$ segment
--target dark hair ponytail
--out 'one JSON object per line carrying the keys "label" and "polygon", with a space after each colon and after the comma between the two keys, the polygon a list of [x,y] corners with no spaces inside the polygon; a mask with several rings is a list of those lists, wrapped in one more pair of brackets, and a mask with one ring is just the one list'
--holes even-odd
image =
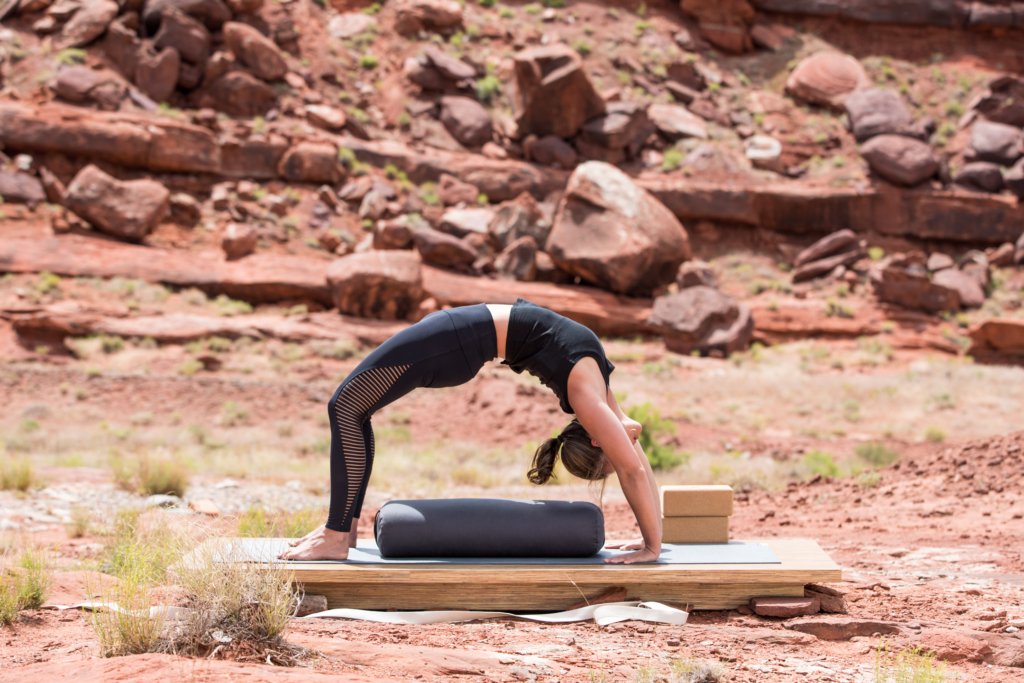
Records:
{"label": "dark hair ponytail", "polygon": [[558,436],[547,440],[535,451],[533,465],[527,475],[530,482],[540,485],[544,484],[552,478],[556,459],[560,458],[566,470],[574,476],[588,480],[600,480],[606,477],[604,470],[606,457],[601,449],[592,444],[590,436],[577,420],[573,419]]}
{"label": "dark hair ponytail", "polygon": [[554,468],[561,444],[561,437],[554,437],[547,440],[536,450],[533,460],[532,467],[529,471],[527,476],[530,482],[535,484],[542,485],[552,478]]}

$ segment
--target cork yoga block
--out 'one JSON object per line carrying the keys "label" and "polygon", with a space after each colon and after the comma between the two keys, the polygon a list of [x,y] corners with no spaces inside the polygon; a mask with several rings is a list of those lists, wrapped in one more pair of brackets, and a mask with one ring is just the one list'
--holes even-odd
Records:
{"label": "cork yoga block", "polygon": [[731,487],[726,485],[670,485],[661,487],[662,511],[663,517],[726,517],[731,515],[733,511],[733,492]]}
{"label": "cork yoga block", "polygon": [[663,517],[663,543],[727,543],[729,539],[729,517],[723,516],[709,516],[705,517]]}

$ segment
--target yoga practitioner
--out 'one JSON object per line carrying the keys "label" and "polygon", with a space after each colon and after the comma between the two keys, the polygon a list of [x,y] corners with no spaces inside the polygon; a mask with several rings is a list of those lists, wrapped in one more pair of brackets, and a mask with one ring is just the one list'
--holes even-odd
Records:
{"label": "yoga practitioner", "polygon": [[660,552],[662,534],[660,502],[651,467],[637,440],[643,426],[624,415],[610,389],[609,376],[614,368],[596,335],[585,326],[521,298],[513,304],[480,304],[436,311],[391,337],[366,357],[342,382],[328,403],[331,438],[330,467],[331,493],[329,513],[325,525],[294,541],[279,557],[291,560],[347,559],[349,548],[356,545],[358,521],[374,456],[374,438],[370,418],[376,411],[418,387],[450,387],[470,381],[486,362],[498,356],[517,373],[527,370],[556,394],[563,411],[576,416],[557,437],[547,440],[536,451],[528,477],[535,485],[547,482],[559,457],[568,472],[586,480],[600,480],[615,472],[641,531],[642,539],[607,546],[629,551],[608,560],[617,563],[653,562]]}

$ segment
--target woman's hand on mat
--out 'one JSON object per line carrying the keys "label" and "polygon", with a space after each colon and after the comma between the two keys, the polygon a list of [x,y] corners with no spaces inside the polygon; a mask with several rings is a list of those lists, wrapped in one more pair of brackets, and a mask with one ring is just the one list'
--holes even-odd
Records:
{"label": "woman's hand on mat", "polygon": [[349,552],[349,542],[350,534],[346,532],[340,532],[320,527],[306,536],[294,547],[280,553],[277,559],[290,560],[346,560]]}
{"label": "woman's hand on mat", "polygon": [[646,547],[642,549],[627,553],[608,558],[604,560],[605,563],[618,564],[629,564],[647,562],[652,562],[658,559],[661,550],[656,550]]}
{"label": "woman's hand on mat", "polygon": [[624,541],[609,543],[604,546],[608,549],[631,550],[639,550],[645,547],[644,539],[640,538],[632,541]]}

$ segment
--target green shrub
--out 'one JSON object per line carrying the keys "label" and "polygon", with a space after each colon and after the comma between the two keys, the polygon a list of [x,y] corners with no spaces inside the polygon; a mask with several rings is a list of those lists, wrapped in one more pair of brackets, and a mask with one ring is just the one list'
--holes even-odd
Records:
{"label": "green shrub", "polygon": [[664,172],[670,172],[677,169],[681,166],[684,159],[683,151],[675,148],[670,148],[664,152],[661,170]]}
{"label": "green shrub", "polygon": [[627,408],[625,412],[632,419],[640,423],[642,427],[638,441],[649,461],[653,470],[667,470],[682,464],[685,460],[684,456],[665,444],[669,436],[675,434],[675,425],[669,420],[662,418],[659,411],[650,403],[644,403]]}
{"label": "green shrub", "polygon": [[896,462],[900,458],[899,453],[878,442],[868,442],[870,443],[861,444],[856,447],[855,452],[859,459],[868,464],[875,467],[886,467]]}
{"label": "green shrub", "polygon": [[940,428],[932,426],[926,429],[924,436],[927,441],[934,443],[940,443],[946,440],[946,433]]}
{"label": "green shrub", "polygon": [[802,462],[804,468],[813,475],[819,475],[832,478],[837,477],[840,472],[839,467],[831,454],[823,451],[813,450],[804,455]]}
{"label": "green shrub", "polygon": [[0,490],[8,490],[27,491],[35,483],[35,479],[31,463],[28,458],[15,458],[4,455],[0,461]]}
{"label": "green shrub", "polygon": [[475,88],[478,99],[484,102],[490,102],[495,95],[500,92],[501,84],[496,75],[490,73],[476,81]]}
{"label": "green shrub", "polygon": [[148,495],[161,494],[183,496],[187,488],[189,476],[188,471],[182,462],[168,458],[155,458],[145,457],[139,462],[138,475],[139,490]]}
{"label": "green shrub", "polygon": [[379,59],[375,56],[371,54],[365,54],[360,56],[359,61],[359,66],[365,70],[371,70],[376,69],[379,64]]}

